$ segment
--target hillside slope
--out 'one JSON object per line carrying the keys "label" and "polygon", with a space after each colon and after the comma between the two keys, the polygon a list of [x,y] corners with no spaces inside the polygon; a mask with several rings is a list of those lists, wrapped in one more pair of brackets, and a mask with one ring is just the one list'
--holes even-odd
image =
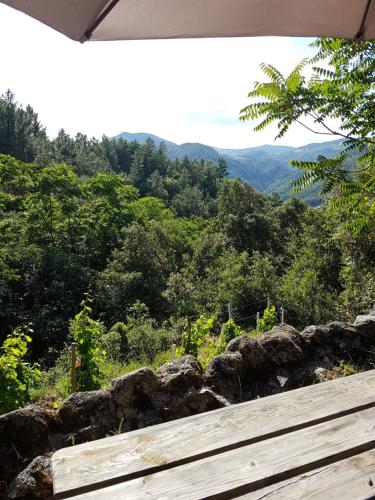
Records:
{"label": "hillside slope", "polygon": [[[336,155],[340,150],[342,141],[338,140],[319,143],[313,143],[298,147],[274,145],[266,145],[241,149],[226,149],[216,148],[200,143],[184,143],[180,145],[149,133],[133,133],[123,132],[115,137],[142,143],[149,137],[158,145],[164,141],[168,154],[171,159],[187,157],[192,160],[205,160],[216,162],[221,158],[225,160],[227,165],[229,176],[233,178],[239,178],[247,181],[257,189],[267,193],[278,192],[283,199],[289,197],[291,193],[290,182],[299,176],[300,172],[289,164],[289,160],[309,161],[314,160],[320,155],[331,157]],[[315,187],[309,191],[303,192],[300,196],[313,204],[319,203],[319,188]]]}

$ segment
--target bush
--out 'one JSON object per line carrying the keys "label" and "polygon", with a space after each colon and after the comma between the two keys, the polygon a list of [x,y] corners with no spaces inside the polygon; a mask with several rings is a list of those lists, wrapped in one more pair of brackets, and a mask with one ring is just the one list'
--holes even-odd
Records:
{"label": "bush", "polygon": [[[155,320],[149,317],[149,312],[146,305],[138,301],[129,309],[129,313],[126,318],[126,325],[124,325],[126,329],[125,335],[127,348],[127,353],[126,357],[127,361],[141,361],[145,363],[152,363],[157,354],[171,349],[173,337],[171,332],[163,328],[157,328]],[[117,329],[119,332],[120,327],[118,322]]]}
{"label": "bush", "polygon": [[229,319],[223,326],[223,334],[224,340],[226,345],[232,340],[237,337],[243,335],[243,332],[240,326],[236,325],[236,324],[233,319]]}
{"label": "bush", "polygon": [[263,313],[263,317],[259,319],[259,331],[263,333],[270,331],[277,323],[278,321],[276,309],[274,305],[271,305],[271,306],[265,309]]}
{"label": "bush", "polygon": [[70,348],[67,344],[57,358],[55,366],[41,373],[41,377],[37,383],[32,389],[30,395],[32,401],[41,406],[56,409],[64,399],[68,397],[71,392],[71,379],[70,375],[71,357]]}
{"label": "bush", "polygon": [[123,358],[123,354],[121,348],[121,333],[112,330],[105,334],[101,336],[101,346],[105,352],[107,359],[116,363],[120,363]]}
{"label": "bush", "polygon": [[20,329],[16,329],[13,333],[6,338],[1,348],[0,363],[0,413],[4,413],[18,408],[24,405],[30,398],[29,390],[33,384],[35,384],[40,377],[40,371],[37,365],[31,365],[22,360],[27,353],[28,345],[33,339]]}
{"label": "bush", "polygon": [[[129,354],[129,349],[127,337],[127,329],[126,325],[122,322],[116,322],[110,329],[108,335],[112,334],[113,339],[108,338],[109,345],[107,350],[106,347],[107,355],[110,359],[114,359],[114,356],[118,356],[118,361],[124,361],[128,358]],[[115,342],[120,342],[116,347],[114,344]],[[110,349],[113,349],[113,355],[110,350]]]}
{"label": "bush", "polygon": [[163,329],[156,329],[154,323],[151,319],[148,319],[143,322],[131,325],[128,329],[127,336],[128,341],[129,357],[130,360],[137,360],[151,363],[159,353],[169,350],[172,344],[172,333]]}
{"label": "bush", "polygon": [[198,352],[199,348],[203,343],[205,338],[208,336],[212,329],[214,324],[214,319],[210,318],[207,319],[205,316],[201,315],[192,325],[188,324],[187,328],[182,334],[182,338],[181,347],[177,348],[176,355],[181,356],[186,354],[190,354],[198,358]]}
{"label": "bush", "polygon": [[105,353],[101,348],[99,343],[103,332],[103,325],[99,322],[91,318],[92,310],[89,305],[89,299],[81,303],[82,309],[71,323],[71,331],[73,338],[78,343],[77,352],[78,357],[80,360],[80,365],[77,371],[77,383],[79,390],[84,391],[99,389],[101,376],[100,363]]}

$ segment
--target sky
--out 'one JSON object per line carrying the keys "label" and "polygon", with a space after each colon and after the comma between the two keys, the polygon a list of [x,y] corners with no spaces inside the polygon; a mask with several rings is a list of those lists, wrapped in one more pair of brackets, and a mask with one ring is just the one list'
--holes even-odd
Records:
{"label": "sky", "polygon": [[[23,105],[31,104],[52,138],[61,127],[72,136],[79,132],[99,138],[104,134],[111,137],[123,131],[151,133],[180,144],[184,142],[199,142],[221,148],[240,148],[274,143],[276,128],[270,127],[261,132],[253,132],[251,122],[242,123],[238,119],[240,110],[250,102],[247,95],[254,81],[265,79],[258,66],[263,62],[270,63],[287,75],[302,58],[313,54],[308,45],[312,39],[300,39],[268,37],[225,39],[94,42],[82,44],[72,41],[48,27],[0,3],[0,50],[1,56],[0,95],[8,89],[15,93],[16,100]],[[297,125],[292,128],[284,138],[276,143],[297,146],[328,139],[324,136],[318,136]]]}

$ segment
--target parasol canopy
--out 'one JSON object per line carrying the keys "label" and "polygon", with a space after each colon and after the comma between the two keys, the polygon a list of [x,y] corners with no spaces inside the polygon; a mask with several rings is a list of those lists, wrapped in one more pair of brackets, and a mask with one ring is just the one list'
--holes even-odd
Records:
{"label": "parasol canopy", "polygon": [[375,0],[0,0],[3,3],[25,13],[77,41],[184,38],[227,37],[272,35],[277,36],[324,36],[342,38],[375,39]]}

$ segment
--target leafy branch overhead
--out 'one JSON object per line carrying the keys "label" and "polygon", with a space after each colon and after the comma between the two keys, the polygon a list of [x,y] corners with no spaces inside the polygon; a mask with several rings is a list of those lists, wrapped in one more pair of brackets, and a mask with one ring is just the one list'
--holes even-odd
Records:
{"label": "leafy branch overhead", "polygon": [[359,232],[374,222],[375,212],[375,195],[374,184],[375,160],[375,41],[360,42],[332,39],[318,39],[311,45],[318,50],[316,55],[310,59],[305,59],[286,77],[272,65],[262,64],[261,68],[269,80],[265,82],[256,82],[248,95],[254,101],[241,110],[240,120],[258,121],[253,130],[258,131],[275,122],[278,129],[276,139],[282,138],[293,124],[299,124],[315,134],[342,138],[342,152],[335,158],[318,157],[316,161],[293,161],[289,163],[303,171],[302,176],[293,182],[296,192],[315,183],[322,183],[323,194],[332,193],[333,200],[342,210],[348,224],[354,232]]}

